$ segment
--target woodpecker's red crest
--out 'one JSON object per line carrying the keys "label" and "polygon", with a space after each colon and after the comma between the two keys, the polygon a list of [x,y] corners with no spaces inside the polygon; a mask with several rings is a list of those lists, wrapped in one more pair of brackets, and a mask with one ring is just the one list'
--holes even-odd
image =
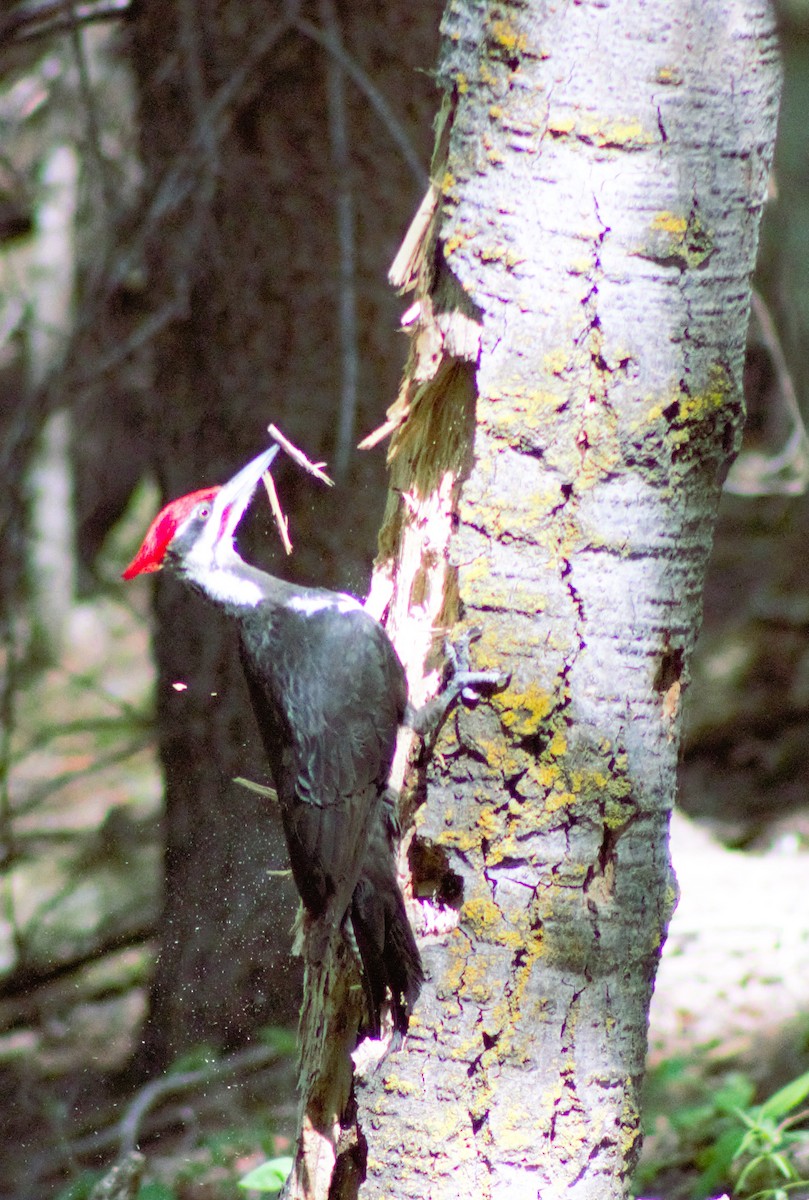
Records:
{"label": "woodpecker's red crest", "polygon": [[162,568],[165,554],[178,529],[199,502],[212,501],[219,491],[220,487],[211,487],[197,491],[172,501],[161,510],[152,522],[136,555],[123,572],[122,577],[128,580],[142,573],[156,572]]}

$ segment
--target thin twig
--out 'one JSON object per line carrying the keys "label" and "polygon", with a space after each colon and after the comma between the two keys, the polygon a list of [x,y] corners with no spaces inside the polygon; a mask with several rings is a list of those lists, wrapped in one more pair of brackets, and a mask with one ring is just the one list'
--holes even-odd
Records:
{"label": "thin twig", "polygon": [[[245,59],[205,104],[202,92],[202,72],[199,47],[187,29],[193,22],[193,14],[186,10],[183,25],[183,47],[186,66],[194,81],[194,127],[185,152],[174,159],[157,183],[127,246],[122,249],[117,260],[105,272],[106,284],[103,296],[94,297],[95,303],[87,306],[76,323],[75,335],[96,323],[98,306],[137,269],[142,259],[147,242],[157,225],[201,193],[200,174],[204,180],[206,193],[215,185],[214,154],[236,116],[234,103],[252,73],[273,47],[295,25],[298,3],[286,3],[283,15],[266,29]],[[185,317],[189,307],[190,281],[182,270],[175,273],[175,291],[158,313],[147,319],[123,345],[117,345],[89,369],[71,371],[68,385],[83,387],[118,366],[136,350],[149,343],[174,319]],[[197,224],[205,211],[204,206],[196,204]],[[192,270],[195,256],[190,255],[186,259]]]}
{"label": "thin twig", "polygon": [[201,170],[204,185],[195,189],[194,202],[199,211],[207,210],[212,201],[219,168],[219,148],[220,142],[214,121],[209,119],[206,95],[199,12],[196,0],[178,0],[180,44],[184,69],[184,77],[194,119],[194,140],[198,142],[201,153]]}
{"label": "thin twig", "polygon": [[283,512],[272,475],[268,470],[262,477],[270,502],[271,507],[286,553],[291,554],[293,549],[288,530],[288,520]]}
{"label": "thin twig", "polygon": [[278,803],[278,794],[275,788],[264,785],[240,776],[233,777],[233,782],[258,795],[269,800],[274,803]]}
{"label": "thin twig", "polygon": [[126,251],[111,274],[110,289],[125,280],[141,258],[146,241],[158,222],[181,207],[198,187],[199,162],[210,145],[212,137],[221,142],[237,115],[234,103],[254,70],[281,38],[294,26],[297,16],[297,5],[292,5],[279,20],[268,26],[263,35],[255,42],[245,60],[219,88],[196,117],[195,126],[186,152],[176,158],[155,187],[152,198]]}
{"label": "thin twig", "polygon": [[174,320],[186,317],[188,310],[186,299],[175,296],[155,313],[151,314],[140,322],[129,337],[122,343],[118,343],[106,354],[93,359],[92,363],[83,374],[74,379],[75,386],[85,387],[117,368],[137,351],[143,348],[156,338],[158,334]]}
{"label": "thin twig", "polygon": [[286,452],[295,461],[305,470],[329,486],[334,486],[334,482],[322,469],[323,463],[316,464],[309,460],[305,454],[286,438],[274,424],[269,424],[268,429],[270,435]]}
{"label": "thin twig", "polygon": [[130,0],[104,0],[100,3],[91,2],[75,4],[70,0],[57,0],[57,2],[39,6],[31,11],[20,7],[4,17],[0,23],[0,46],[11,43],[34,40],[55,34],[69,32],[74,20],[71,11],[75,12],[75,19],[83,26],[100,21],[119,19],[126,14],[130,6]]}
{"label": "thin twig", "polygon": [[[200,1069],[166,1076],[147,1083],[136,1096],[121,1120],[69,1141],[65,1140],[63,1147],[45,1150],[31,1166],[25,1177],[36,1180],[50,1176],[67,1162],[74,1162],[87,1155],[95,1155],[111,1150],[118,1150],[122,1156],[130,1151],[127,1145],[140,1136],[140,1126],[151,1107],[166,1097],[238,1074],[274,1067],[282,1057],[278,1050],[270,1046],[263,1045],[250,1047]],[[162,1124],[176,1121],[182,1114],[169,1109]],[[93,1120],[94,1125],[98,1125],[97,1115]]]}
{"label": "thin twig", "polygon": [[383,95],[361,67],[329,33],[304,17],[295,21],[295,29],[324,48],[331,54],[364,94],[385,126],[420,187],[425,187],[428,182],[428,174],[406,131]]}
{"label": "thin twig", "polygon": [[[100,962],[109,962],[110,957],[120,952],[135,948],[145,949],[157,932],[156,921],[145,923],[108,933],[92,945],[73,957],[62,961],[50,961],[45,965],[34,963],[18,966],[0,985],[0,1027],[4,1031],[9,1028],[12,1021],[25,1020],[39,1020],[47,1002],[42,994],[48,988],[51,992],[62,984],[74,999],[79,988],[77,980],[84,968]],[[13,1010],[13,1017],[6,1019]]]}
{"label": "thin twig", "polygon": [[[201,109],[197,109],[194,129],[186,152],[175,159],[158,182],[128,245],[108,272],[108,294],[127,278],[141,261],[146,243],[156,225],[187,202],[197,189],[200,163],[212,143],[219,145],[236,116],[235,102],[258,65],[281,38],[292,29],[322,46],[330,54],[366,97],[387,129],[420,187],[427,183],[427,173],[405,130],[385,98],[364,71],[333,36],[299,15],[300,0],[286,0],[281,17],[265,30],[244,61]],[[157,317],[149,320],[123,346],[117,347],[88,372],[81,373],[75,383],[83,385],[113,369],[136,349],[152,340],[167,323],[187,310],[189,283],[180,273],[175,294]],[[85,312],[76,330],[89,327],[97,319],[94,307]]]}
{"label": "thin twig", "polygon": [[201,1084],[207,1084],[239,1072],[269,1066],[279,1058],[278,1050],[268,1046],[253,1046],[232,1055],[225,1059],[207,1064],[202,1068],[164,1076],[151,1081],[144,1086],[129,1106],[117,1127],[109,1133],[114,1133],[122,1155],[136,1149],[141,1125],[145,1115],[154,1105],[167,1096],[189,1090]]}
{"label": "thin twig", "polygon": [[150,716],[143,715],[135,719],[127,714],[103,715],[94,716],[56,723],[46,723],[38,730],[11,756],[15,765],[25,760],[29,755],[46,746],[50,746],[55,739],[88,734],[122,734],[132,730],[133,726],[137,729],[145,732],[153,730],[153,722]]}
{"label": "thin twig", "polygon": [[[243,61],[206,103],[201,95],[202,75],[199,46],[193,47],[194,38],[187,36],[187,27],[192,18],[190,10],[186,12],[182,40],[186,67],[195,79],[194,125],[185,151],[174,159],[154,186],[150,200],[142,206],[140,219],[126,246],[119,249],[117,258],[98,273],[105,278],[105,286],[86,306],[75,323],[73,345],[79,344],[80,334],[97,324],[99,311],[114,292],[141,264],[147,243],[160,223],[201,194],[201,178],[208,193],[215,185],[214,165],[217,150],[237,115],[236,101],[251,75],[279,40],[293,28],[298,15],[299,0],[286,0],[281,17],[267,27]],[[170,321],[187,315],[192,281],[190,276],[198,259],[197,254],[186,254],[184,263],[174,273],[174,293],[157,314],[145,321],[123,345],[117,345],[88,370],[78,363],[72,366],[62,387],[83,387],[117,367],[136,350],[152,341]],[[195,246],[207,211],[203,204],[194,204],[196,235],[191,239]]]}
{"label": "thin twig", "polygon": [[[345,72],[338,58],[328,53],[326,68],[329,134],[332,166],[335,183],[335,199],[339,264],[338,281],[338,330],[341,364],[341,391],[335,453],[335,475],[340,482],[346,479],[353,448],[357,406],[359,370],[354,199],[351,183],[351,167],[345,89]],[[320,0],[319,10],[322,22],[333,45],[343,47],[339,22],[333,0]]]}
{"label": "thin twig", "polygon": [[31,789],[24,800],[18,802],[14,807],[14,816],[19,818],[33,811],[52,795],[80,778],[86,778],[109,767],[118,765],[148,747],[153,741],[152,733],[145,733],[139,737],[130,739],[122,748],[111,751],[105,755],[98,755],[93,762],[79,769],[66,771],[52,776],[44,783]]}
{"label": "thin twig", "polygon": [[796,495],[805,492],[809,483],[809,440],[795,392],[794,385],[775,325],[761,296],[754,290],[751,297],[751,306],[776,374],[778,396],[787,413],[792,429],[781,450],[770,456],[743,450],[725,482],[724,489],[729,493],[741,495]]}
{"label": "thin twig", "polygon": [[109,175],[108,163],[102,151],[100,130],[97,115],[97,103],[90,77],[89,66],[85,50],[83,28],[78,16],[78,5],[68,2],[67,9],[69,25],[69,35],[78,73],[79,91],[83,105],[88,157],[93,163],[98,175],[100,190],[107,218],[107,225],[111,224],[114,210],[114,194]]}

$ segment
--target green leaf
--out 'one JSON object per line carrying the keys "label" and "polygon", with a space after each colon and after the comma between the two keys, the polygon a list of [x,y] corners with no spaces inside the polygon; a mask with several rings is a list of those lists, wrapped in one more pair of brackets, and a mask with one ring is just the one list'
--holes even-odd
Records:
{"label": "green leaf", "polygon": [[702,1168],[694,1195],[701,1197],[714,1196],[718,1190],[726,1185],[729,1180],[731,1165],[744,1135],[742,1129],[735,1128],[724,1131],[701,1159]]}
{"label": "green leaf", "polygon": [[760,1112],[763,1117],[779,1120],[804,1101],[809,1095],[809,1072],[806,1072],[786,1085],[770,1097],[760,1108]]}
{"label": "green leaf", "polygon": [[219,1059],[217,1052],[208,1044],[202,1043],[180,1056],[171,1063],[168,1074],[173,1075],[208,1068],[214,1065]]}
{"label": "green leaf", "polygon": [[749,1077],[740,1072],[734,1072],[728,1076],[724,1083],[715,1093],[713,1099],[714,1106],[719,1113],[736,1115],[736,1110],[748,1109],[755,1094],[755,1085]]}
{"label": "green leaf", "polygon": [[650,1079],[656,1084],[666,1086],[681,1079],[686,1072],[689,1062],[684,1056],[673,1056],[663,1060],[655,1066],[649,1074]]}
{"label": "green leaf", "polygon": [[152,1181],[142,1185],[137,1194],[137,1200],[177,1200],[177,1193],[165,1184],[157,1181]]}
{"label": "green leaf", "polygon": [[750,1133],[759,1133],[761,1128],[758,1118],[758,1109],[752,1114],[740,1109],[735,1109],[733,1113],[747,1128]]}
{"label": "green leaf", "polygon": [[276,1050],[279,1054],[289,1057],[295,1056],[297,1049],[297,1036],[295,1030],[279,1026],[267,1026],[260,1030],[259,1035],[261,1042]]}
{"label": "green leaf", "polygon": [[102,1177],[103,1173],[98,1171],[84,1171],[80,1176],[57,1193],[56,1200],[86,1200],[98,1180]]}
{"label": "green leaf", "polygon": [[239,1181],[239,1186],[246,1189],[270,1193],[280,1192],[293,1166],[293,1159],[287,1155],[268,1160],[251,1171]]}
{"label": "green leaf", "polygon": [[769,1159],[787,1180],[797,1180],[797,1174],[792,1166],[788,1162],[782,1154],[772,1154]]}
{"label": "green leaf", "polygon": [[736,1191],[741,1192],[745,1189],[748,1179],[753,1176],[760,1167],[768,1161],[766,1156],[758,1155],[750,1160],[740,1174],[736,1183]]}

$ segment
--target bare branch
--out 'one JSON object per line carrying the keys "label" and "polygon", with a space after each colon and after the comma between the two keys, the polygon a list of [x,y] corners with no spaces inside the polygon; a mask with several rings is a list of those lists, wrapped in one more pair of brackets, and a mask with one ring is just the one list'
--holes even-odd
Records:
{"label": "bare branch", "polygon": [[70,0],[57,0],[53,3],[40,4],[35,7],[22,4],[4,16],[0,23],[0,46],[37,39],[60,33],[69,32],[75,23],[83,26],[94,22],[119,19],[126,14],[130,7],[131,0],[87,0],[83,3],[75,4]]}
{"label": "bare branch", "polygon": [[199,1069],[167,1075],[151,1081],[143,1087],[128,1108],[116,1129],[108,1131],[118,1142],[121,1154],[127,1154],[136,1148],[141,1124],[148,1110],[164,1098],[240,1072],[270,1065],[279,1058],[278,1051],[273,1047],[261,1045],[249,1047],[222,1060],[212,1062]]}
{"label": "bare branch", "polygon": [[[151,1109],[168,1097],[235,1076],[274,1067],[282,1057],[278,1049],[267,1044],[249,1047],[198,1069],[167,1075],[149,1082],[137,1094],[120,1121],[99,1128],[98,1115],[93,1116],[94,1132],[70,1139],[63,1135],[56,1144],[46,1150],[31,1166],[28,1177],[38,1180],[53,1174],[67,1163],[87,1155],[94,1155],[117,1149],[121,1159],[134,1149],[145,1118]],[[159,1125],[175,1123],[181,1115],[174,1109],[165,1113],[165,1118]]]}
{"label": "bare branch", "polygon": [[299,18],[295,23],[295,28],[302,34],[319,44],[331,54],[364,94],[386,127],[419,186],[426,187],[428,180],[428,174],[406,131],[383,95],[362,68],[331,35],[306,18]]}
{"label": "bare branch", "polygon": [[[217,143],[226,135],[235,116],[233,104],[253,72],[284,34],[292,28],[296,20],[297,5],[291,5],[281,18],[269,26],[252,47],[251,52],[196,116],[195,127],[186,153],[178,157],[165,173],[155,188],[151,202],[146,208],[132,241],[110,274],[110,290],[123,281],[140,262],[146,242],[156,224],[185,203],[198,187],[200,164],[210,150],[212,140]],[[187,288],[188,281],[181,279],[178,283],[178,301]]]}
{"label": "bare branch", "polygon": [[201,169],[203,186],[195,189],[194,202],[198,213],[205,213],[213,198],[215,182],[219,169],[219,141],[214,121],[210,120],[207,109],[204,70],[198,12],[195,0],[178,0],[179,16],[180,44],[191,106],[194,117],[194,134],[201,150]]}
{"label": "bare branch", "polygon": [[[357,403],[359,368],[354,200],[351,184],[351,167],[343,67],[334,55],[328,54],[327,61],[328,122],[332,165],[334,171],[338,250],[339,256],[338,330],[341,362],[341,390],[335,454],[335,473],[338,480],[345,480],[353,448]],[[332,44],[342,46],[340,27],[333,0],[320,0],[320,16]]]}
{"label": "bare branch", "polygon": [[[197,200],[215,186],[218,147],[234,119],[234,102],[257,67],[283,35],[293,28],[298,9],[297,0],[289,0],[280,18],[268,27],[252,47],[247,57],[206,103],[204,96],[202,64],[193,29],[193,5],[186,6],[181,33],[181,42],[187,74],[193,82],[194,125],[186,150],[175,158],[156,184],[127,245],[118,247],[115,260],[100,268],[99,277],[105,280],[102,291],[93,295],[80,314],[75,325],[73,346],[81,346],[81,333],[98,324],[99,314],[112,292],[140,270],[146,246],[157,225],[185,204],[194,202],[197,231],[210,208]],[[61,389],[84,387],[116,368],[135,352],[153,340],[165,326],[187,314],[192,274],[198,260],[196,253],[186,253],[175,274],[175,290],[159,312],[145,319],[123,344],[117,343],[87,369],[81,360],[73,363],[60,381]],[[192,230],[191,242],[195,245],[197,240]]]}
{"label": "bare branch", "polygon": [[116,369],[136,352],[149,344],[168,325],[175,319],[179,319],[187,314],[187,304],[183,298],[176,296],[156,312],[143,319],[123,343],[116,343],[110,351],[104,355],[93,359],[87,370],[72,381],[77,387],[84,387]]}
{"label": "bare branch", "polygon": [[774,322],[761,296],[754,290],[751,297],[751,307],[776,374],[778,398],[786,414],[791,430],[781,450],[773,455],[768,455],[752,450],[743,450],[730,472],[724,486],[725,491],[733,494],[749,496],[768,495],[796,495],[804,493],[809,485],[809,437],[802,418],[792,379]]}
{"label": "bare branch", "polygon": [[[81,981],[83,968],[109,959],[120,951],[142,946],[155,936],[154,920],[142,921],[139,917],[140,923],[105,934],[69,959],[44,963],[30,962],[18,966],[0,983],[0,1030],[6,1031],[19,1021],[34,1022],[40,1018],[43,1004],[50,1003],[55,993],[60,1004],[67,992],[71,1003],[75,1003],[77,999],[94,999],[96,994],[85,989]],[[47,999],[44,994],[47,988]]]}
{"label": "bare branch", "polygon": [[84,46],[82,25],[78,16],[78,5],[67,3],[67,12],[70,40],[77,68],[80,94],[83,103],[88,157],[93,163],[97,172],[101,195],[109,223],[114,209],[114,195],[107,161],[102,150],[96,100],[91,81],[88,61]]}

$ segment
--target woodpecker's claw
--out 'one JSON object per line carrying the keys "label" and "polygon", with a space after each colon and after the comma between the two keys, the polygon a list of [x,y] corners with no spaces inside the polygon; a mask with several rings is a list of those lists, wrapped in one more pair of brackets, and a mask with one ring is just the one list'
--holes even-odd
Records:
{"label": "woodpecker's claw", "polygon": [[470,704],[476,704],[482,697],[477,689],[482,687],[491,688],[504,687],[508,681],[508,676],[496,671],[476,671],[471,669],[469,649],[472,642],[478,640],[482,635],[482,628],[474,625],[464,632],[454,643],[448,637],[444,643],[444,651],[451,667],[451,675],[447,686],[455,689],[464,701]]}
{"label": "woodpecker's claw", "polygon": [[482,630],[478,627],[471,627],[453,643],[448,638],[443,646],[451,669],[450,676],[441,692],[418,711],[408,711],[406,723],[425,740],[432,738],[449,710],[459,696],[472,705],[481,699],[480,688],[492,689],[506,686],[509,676],[496,671],[473,671],[469,665],[469,644],[481,636]]}
{"label": "woodpecker's claw", "polygon": [[482,635],[482,630],[480,626],[473,626],[468,629],[454,642],[446,637],[444,641],[444,652],[452,668],[453,676],[463,671],[468,671],[470,667],[469,649],[471,642],[478,640]]}

